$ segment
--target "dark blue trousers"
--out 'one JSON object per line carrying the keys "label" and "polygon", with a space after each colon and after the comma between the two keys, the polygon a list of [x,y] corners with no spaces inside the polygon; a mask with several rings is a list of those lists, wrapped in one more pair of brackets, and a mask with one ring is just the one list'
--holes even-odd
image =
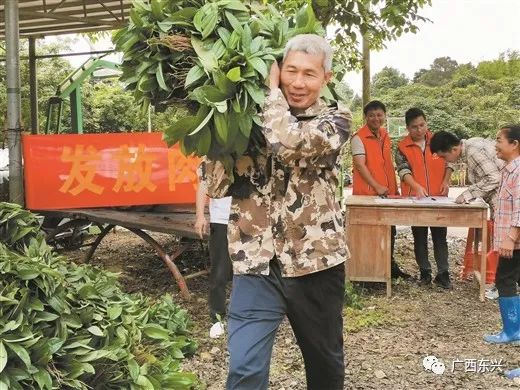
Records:
{"label": "dark blue trousers", "polygon": [[316,390],[343,390],[344,381],[343,324],[342,313],[344,298],[345,268],[344,263],[322,271],[299,277],[289,278],[282,278],[277,260],[271,260],[269,275],[234,275],[228,319],[228,348],[230,355],[230,364],[227,385],[227,390],[260,390],[268,388],[270,360],[276,332],[284,317],[288,318],[302,353],[305,365],[307,384],[307,389]]}

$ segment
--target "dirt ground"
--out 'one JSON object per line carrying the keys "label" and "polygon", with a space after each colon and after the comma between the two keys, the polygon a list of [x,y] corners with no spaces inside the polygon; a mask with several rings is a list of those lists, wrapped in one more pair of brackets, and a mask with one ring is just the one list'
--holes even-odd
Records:
{"label": "dirt ground", "polygon": [[[355,285],[361,297],[362,309],[345,308],[345,325],[346,389],[499,389],[520,388],[520,383],[506,379],[501,370],[520,366],[520,347],[487,345],[481,340],[484,333],[498,330],[500,325],[497,303],[493,301],[479,302],[476,282],[459,280],[465,240],[455,237],[449,237],[450,264],[454,282],[454,291],[442,291],[436,287],[420,287],[414,282],[399,281],[394,284],[392,298],[386,298],[383,284],[369,286]],[[92,263],[120,274],[120,279],[126,291],[143,293],[153,296],[170,293],[177,297],[177,302],[189,312],[193,322],[192,334],[199,344],[198,354],[184,362],[184,370],[196,372],[208,389],[224,389],[227,365],[226,338],[214,340],[207,335],[210,326],[206,300],[208,280],[206,275],[187,280],[193,298],[188,302],[182,300],[168,270],[145,242],[123,229],[108,235],[97,250]],[[288,323],[284,323],[279,331],[273,354],[270,377],[271,389],[284,390],[306,389],[303,361]],[[418,270],[413,257],[410,228],[399,229],[396,249],[397,259],[408,272],[416,274]],[[199,271],[208,265],[207,253],[196,243],[177,263],[184,274]],[[435,355],[446,367],[444,374],[436,374],[423,368],[423,357]],[[152,234],[171,254],[178,244],[173,237],[161,234]],[[64,253],[75,261],[81,262],[86,249]]]}

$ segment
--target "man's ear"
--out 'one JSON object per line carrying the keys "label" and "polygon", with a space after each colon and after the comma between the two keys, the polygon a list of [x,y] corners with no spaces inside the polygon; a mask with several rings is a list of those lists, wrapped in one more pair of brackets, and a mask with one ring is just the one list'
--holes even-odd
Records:
{"label": "man's ear", "polygon": [[327,72],[325,72],[324,85],[328,83],[331,79],[333,75],[333,72],[331,71]]}

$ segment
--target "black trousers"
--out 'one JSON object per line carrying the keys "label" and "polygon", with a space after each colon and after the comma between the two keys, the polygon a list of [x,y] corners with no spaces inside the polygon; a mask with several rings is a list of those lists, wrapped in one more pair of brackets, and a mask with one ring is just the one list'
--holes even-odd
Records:
{"label": "black trousers", "polygon": [[[437,272],[441,273],[449,270],[448,258],[447,231],[447,227],[429,227],[432,236],[434,256],[437,267]],[[414,250],[416,261],[421,271],[431,271],[431,265],[428,259],[428,227],[418,226],[412,226],[412,232],[414,239]]]}
{"label": "black trousers", "polygon": [[210,223],[209,251],[210,257],[209,294],[208,300],[209,304],[210,315],[213,322],[217,322],[217,315],[224,317],[226,310],[226,285],[232,278],[232,265],[229,255],[227,235],[227,230],[228,226],[226,224]]}
{"label": "black trousers", "polygon": [[520,280],[520,250],[514,250],[512,258],[499,257],[499,260],[496,275],[495,284],[499,294],[499,297],[511,297],[517,295],[517,284]]}

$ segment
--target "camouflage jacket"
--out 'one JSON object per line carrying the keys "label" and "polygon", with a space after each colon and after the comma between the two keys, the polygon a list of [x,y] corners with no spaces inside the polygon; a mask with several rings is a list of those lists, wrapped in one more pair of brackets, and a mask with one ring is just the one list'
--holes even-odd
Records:
{"label": "camouflage jacket", "polygon": [[348,110],[328,107],[320,100],[301,114],[293,117],[281,90],[275,88],[267,98],[263,113],[263,134],[267,143],[262,153],[253,157],[247,153],[235,162],[233,185],[219,161],[206,160],[203,164],[203,174],[208,186],[208,196],[217,198],[229,195],[233,196],[228,232],[229,250],[235,274],[269,274],[269,261],[275,256],[279,259],[283,277],[294,277],[316,272],[344,262],[349,256],[345,238],[343,218],[336,195],[342,148],[348,139],[351,126],[351,115]]}

